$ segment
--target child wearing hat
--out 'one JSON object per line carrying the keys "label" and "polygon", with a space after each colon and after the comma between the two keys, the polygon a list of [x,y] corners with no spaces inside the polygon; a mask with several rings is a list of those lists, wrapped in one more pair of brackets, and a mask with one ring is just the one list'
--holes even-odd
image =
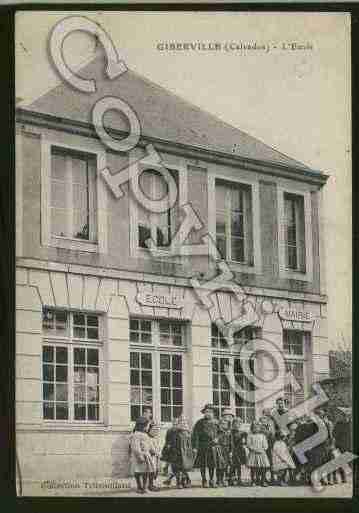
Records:
{"label": "child wearing hat", "polygon": [[198,420],[193,428],[192,437],[192,446],[195,452],[195,460],[194,467],[200,469],[202,481],[202,487],[207,488],[206,469],[208,469],[209,475],[209,487],[215,487],[214,478],[214,472],[216,467],[218,467],[218,423],[214,416],[214,406],[207,403],[201,411],[204,417]]}
{"label": "child wearing hat", "polygon": [[182,414],[177,420],[176,429],[172,430],[170,436],[166,437],[166,443],[163,451],[162,452],[162,459],[164,459],[170,463],[176,478],[176,482],[177,488],[185,488],[189,487],[191,482],[188,473],[193,467],[193,461],[194,457],[192,448],[191,435],[188,424],[184,416]]}
{"label": "child wearing hat", "polygon": [[129,439],[130,455],[130,475],[134,475],[137,487],[137,493],[143,494],[147,492],[147,486],[149,475],[150,473],[154,473],[156,470],[151,454],[153,452],[153,448],[150,437],[146,432],[148,421],[145,417],[139,417],[136,422],[133,433],[131,434]]}

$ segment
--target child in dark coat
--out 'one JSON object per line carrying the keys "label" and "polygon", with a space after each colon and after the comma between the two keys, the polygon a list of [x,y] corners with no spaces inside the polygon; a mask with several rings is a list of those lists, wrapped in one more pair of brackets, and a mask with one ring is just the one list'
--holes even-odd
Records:
{"label": "child in dark coat", "polygon": [[237,480],[237,485],[240,486],[242,485],[242,465],[247,465],[247,455],[246,448],[247,434],[242,428],[242,424],[240,418],[236,418],[233,420],[231,433],[232,441],[232,461],[231,476],[231,480]]}

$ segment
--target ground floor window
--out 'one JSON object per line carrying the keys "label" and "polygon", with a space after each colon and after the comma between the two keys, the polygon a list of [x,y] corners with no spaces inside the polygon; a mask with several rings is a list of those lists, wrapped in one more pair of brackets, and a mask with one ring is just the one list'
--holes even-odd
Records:
{"label": "ground floor window", "polygon": [[101,420],[101,375],[102,347],[99,334],[99,317],[78,312],[59,311],[44,309],[43,314],[43,328],[44,338],[42,350],[42,392],[43,420],[97,422]]}
{"label": "ground floor window", "polygon": [[151,407],[155,418],[165,423],[169,423],[181,415],[184,405],[184,376],[186,337],[186,324],[176,321],[140,319],[141,318],[130,318],[130,401],[131,421],[135,421],[142,414],[145,407]]}
{"label": "ground floor window", "polygon": [[306,383],[305,377],[306,373],[307,357],[308,347],[310,340],[310,333],[294,330],[283,330],[283,350],[285,359],[286,373],[291,372],[299,386],[296,390],[293,385],[289,384],[285,386],[285,398],[289,408],[293,407],[301,402],[305,399]]}
{"label": "ground floor window", "polygon": [[[212,357],[212,379],[213,401],[215,408],[215,415],[219,418],[223,414],[223,409],[229,407],[235,412],[236,416],[241,418],[243,422],[248,423],[253,421],[255,417],[255,403],[247,401],[236,390],[241,389],[247,391],[253,391],[254,387],[244,374],[243,369],[243,362],[235,352],[238,352],[241,344],[258,336],[258,329],[249,327],[235,333],[233,337],[235,344],[229,344],[223,337],[215,324],[212,324],[211,343],[213,352]],[[253,359],[249,361],[249,365],[253,373],[255,363]]]}

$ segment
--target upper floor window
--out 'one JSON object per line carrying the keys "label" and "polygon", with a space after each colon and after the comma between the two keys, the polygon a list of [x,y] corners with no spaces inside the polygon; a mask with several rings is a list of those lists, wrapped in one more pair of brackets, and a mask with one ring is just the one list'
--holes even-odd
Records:
{"label": "upper floor window", "polygon": [[288,193],[284,193],[284,212],[285,234],[285,264],[287,269],[305,272],[305,236],[304,213],[304,201],[303,196]]}
{"label": "upper floor window", "polygon": [[97,422],[101,420],[101,415],[102,345],[100,339],[100,319],[98,315],[63,311],[45,308],[43,312],[43,334],[44,338],[42,352],[42,396],[43,416],[44,420],[64,421]]}
{"label": "upper floor window", "polygon": [[[177,210],[176,205],[166,211],[159,213],[154,213],[149,211],[142,205],[138,203],[138,247],[147,249],[146,240],[151,238],[155,243],[158,248],[164,250],[170,246],[174,232],[176,222]],[[151,200],[159,200],[168,197],[168,186],[162,175],[158,172],[154,170],[146,170],[141,173],[139,182],[143,192]],[[175,172],[173,177],[177,178]]]}
{"label": "upper floor window", "polygon": [[216,235],[217,247],[223,259],[229,260],[249,265],[253,265],[253,230],[252,207],[252,200],[251,187],[247,185],[235,183],[230,183],[217,179],[215,184],[216,192]]}
{"label": "upper floor window", "polygon": [[96,224],[96,209],[97,205],[96,194],[96,160],[95,156],[52,147],[51,151],[50,200],[50,224],[51,236],[92,241],[96,240],[97,235]]}

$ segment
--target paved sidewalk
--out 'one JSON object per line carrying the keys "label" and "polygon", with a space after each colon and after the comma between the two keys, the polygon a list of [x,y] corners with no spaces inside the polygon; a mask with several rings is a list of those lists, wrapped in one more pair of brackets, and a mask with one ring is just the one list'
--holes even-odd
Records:
{"label": "paved sidewalk", "polygon": [[195,485],[190,489],[164,488],[157,492],[149,492],[143,495],[139,495],[135,491],[127,492],[124,491],[116,494],[110,494],[120,497],[143,497],[150,498],[173,497],[191,497],[246,498],[288,498],[292,497],[309,498],[352,498],[352,482],[345,484],[341,484],[325,487],[322,492],[316,492],[310,487],[299,486],[283,487],[279,486],[257,487],[244,486],[240,487],[229,487],[213,489],[204,489],[199,485]]}
{"label": "paved sidewalk", "polygon": [[125,488],[121,489],[105,488],[106,489],[92,488],[66,489],[62,488],[44,489],[40,487],[38,483],[31,486],[24,486],[23,493],[24,496],[58,496],[115,497],[159,498],[168,497],[180,497],[247,498],[288,498],[292,497],[309,498],[352,498],[352,480],[350,478],[348,483],[323,487],[322,491],[316,491],[309,486],[286,486],[288,487],[274,486],[263,487],[255,486],[239,486],[216,488],[201,488],[201,480],[198,472],[191,473],[192,487],[188,489],[176,489],[174,480],[171,488],[163,485],[164,476],[158,476],[157,485],[162,487],[158,492],[148,492],[142,495],[136,494],[134,478],[126,480]]}

